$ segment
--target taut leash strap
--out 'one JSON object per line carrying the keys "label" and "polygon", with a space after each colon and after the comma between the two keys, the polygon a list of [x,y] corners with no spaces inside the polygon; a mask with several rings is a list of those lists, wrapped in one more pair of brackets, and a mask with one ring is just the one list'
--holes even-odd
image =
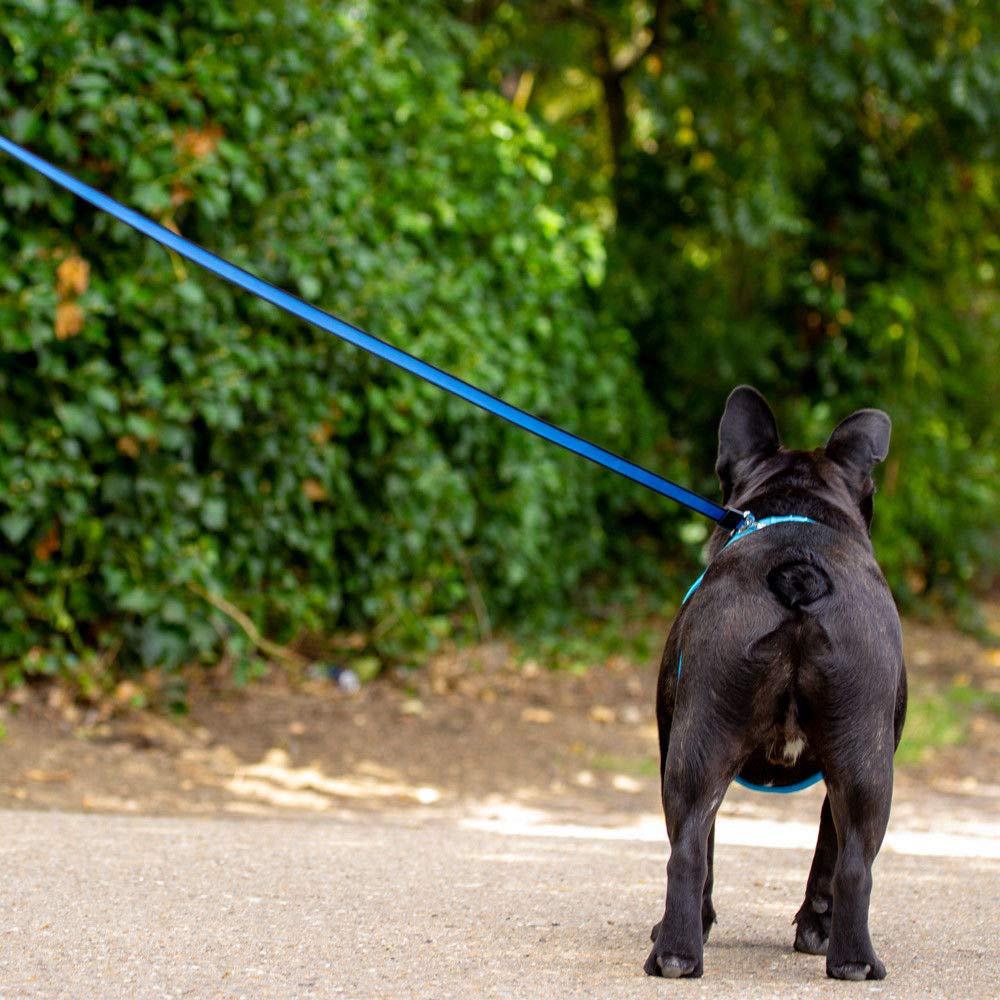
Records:
{"label": "taut leash strap", "polygon": [[232,264],[84,183],[0,134],[0,149],[56,184],[179,255],[240,288],[317,327],[354,345],[524,430],[636,482],[719,523],[723,528],[734,530],[743,520],[742,513],[721,506],[640,466],[518,408],[377,338]]}

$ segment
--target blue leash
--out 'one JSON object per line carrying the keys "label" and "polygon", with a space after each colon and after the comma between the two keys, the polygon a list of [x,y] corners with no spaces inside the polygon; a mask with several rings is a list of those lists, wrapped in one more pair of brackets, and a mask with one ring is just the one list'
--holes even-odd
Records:
{"label": "blue leash", "polygon": [[[771,516],[756,520],[751,515],[747,515],[747,523],[733,534],[723,547],[723,549],[752,533],[776,524],[787,523],[819,523],[807,516],[797,515]],[[823,778],[822,771],[817,773],[799,782],[787,785],[762,785],[753,783],[737,775],[734,781],[748,789],[761,792],[785,794],[799,791],[812,786]],[[682,601],[682,605],[688,601],[701,585],[708,570],[706,569],[691,586]],[[677,678],[681,676],[683,654],[679,653],[678,661]]]}
{"label": "blue leash", "polygon": [[492,395],[387,343],[224,260],[75,178],[0,134],[0,149],[73,194],[190,261],[244,290],[311,324],[348,342],[524,430],[636,482],[718,523],[722,528],[733,531],[744,522],[744,513],[720,505],[592,443],[511,405]]}

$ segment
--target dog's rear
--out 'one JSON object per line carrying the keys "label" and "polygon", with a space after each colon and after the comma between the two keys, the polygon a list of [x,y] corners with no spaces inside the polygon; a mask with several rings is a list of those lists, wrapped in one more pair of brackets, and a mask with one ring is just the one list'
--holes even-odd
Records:
{"label": "dog's rear", "polygon": [[[749,729],[765,730],[754,751],[769,764],[788,768],[797,764],[810,744],[802,722],[815,716],[815,706],[807,693],[822,676],[822,665],[832,651],[829,635],[816,613],[822,611],[819,602],[831,594],[833,584],[815,553],[795,546],[766,575],[767,587],[778,603],[788,611],[777,627],[754,642],[748,652],[748,660],[759,673],[760,686],[771,689],[770,705],[761,705],[758,698],[758,719],[751,721]],[[809,754],[808,768],[813,769],[813,755]]]}

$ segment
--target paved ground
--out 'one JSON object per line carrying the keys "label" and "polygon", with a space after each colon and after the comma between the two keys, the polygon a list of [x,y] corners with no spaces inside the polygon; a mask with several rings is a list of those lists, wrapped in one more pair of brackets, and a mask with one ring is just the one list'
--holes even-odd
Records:
{"label": "paved ground", "polygon": [[[436,998],[801,997],[1000,998],[997,941],[1000,937],[1000,720],[987,706],[1000,688],[1000,653],[946,629],[906,622],[906,642],[914,695],[910,749],[897,769],[890,831],[876,869],[872,935],[890,974],[884,983],[830,983],[822,959],[794,954],[791,918],[801,899],[823,793],[820,787],[792,796],[757,795],[733,787],[722,805],[718,831],[716,904],[720,914],[700,981],[667,982],[642,976],[650,926],[662,910],[665,856],[652,711],[656,664],[616,654],[580,675],[521,660],[501,641],[439,655],[414,673],[396,672],[349,698],[324,679],[291,686],[281,674],[246,689],[234,689],[222,669],[191,674],[191,715],[179,720],[129,709],[135,685],[98,704],[80,703],[57,685],[17,688],[0,715],[0,913],[0,1000],[19,998]],[[950,711],[961,722],[927,760],[912,750],[928,740],[928,714],[948,720]],[[637,629],[663,639],[665,621],[614,627],[628,637]]]}
{"label": "paved ground", "polygon": [[706,952],[705,979],[689,982],[652,981],[641,974],[649,930],[661,903],[664,858],[655,816],[619,828],[552,821],[523,809],[496,806],[449,815],[410,814],[264,819],[153,818],[0,811],[0,997],[391,997],[774,997],[1000,997],[997,951],[1000,850],[989,829],[939,836],[922,830],[898,830],[876,865],[872,936],[890,972],[884,983],[837,984],[825,980],[823,960],[793,953],[791,917],[798,905],[810,855],[811,827],[797,820],[780,826],[765,817],[730,816],[720,819],[716,901],[721,921]]}

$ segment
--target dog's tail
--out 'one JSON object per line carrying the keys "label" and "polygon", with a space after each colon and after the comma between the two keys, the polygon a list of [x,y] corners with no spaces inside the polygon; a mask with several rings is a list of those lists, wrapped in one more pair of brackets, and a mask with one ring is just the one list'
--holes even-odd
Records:
{"label": "dog's tail", "polygon": [[782,605],[791,610],[806,608],[832,592],[833,586],[829,576],[814,554],[804,549],[789,554],[767,573],[767,581],[769,588]]}

